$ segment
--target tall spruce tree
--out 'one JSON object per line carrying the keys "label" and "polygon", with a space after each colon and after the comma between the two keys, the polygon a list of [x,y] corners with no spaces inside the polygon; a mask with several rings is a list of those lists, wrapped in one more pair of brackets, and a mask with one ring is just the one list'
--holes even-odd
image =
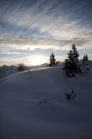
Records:
{"label": "tall spruce tree", "polygon": [[68,55],[68,59],[65,59],[65,64],[63,69],[64,69],[66,75],[70,77],[75,77],[76,73],[82,72],[81,71],[81,69],[79,65],[79,58],[78,60],[79,54],[76,47],[75,48],[75,44],[72,45],[72,50],[69,51]]}
{"label": "tall spruce tree", "polygon": [[52,54],[50,56],[50,63],[49,65],[51,68],[54,64],[55,66],[55,61],[56,61],[55,56],[52,51]]}

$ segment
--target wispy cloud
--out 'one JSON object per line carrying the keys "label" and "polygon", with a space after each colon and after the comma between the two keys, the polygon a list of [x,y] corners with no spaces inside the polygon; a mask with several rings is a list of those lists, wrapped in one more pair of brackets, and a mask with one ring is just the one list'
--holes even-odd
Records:
{"label": "wispy cloud", "polygon": [[[86,44],[90,43],[90,40],[85,38],[85,37],[81,39],[82,38],[77,38],[77,37],[69,39],[65,39],[64,41],[64,37],[61,41],[61,39],[50,38],[34,37],[20,35],[16,35],[11,33],[4,33],[6,34],[1,34],[0,37],[0,53],[8,53],[6,54],[10,53],[10,51],[10,50],[12,51],[13,49],[18,50],[27,50],[27,49],[31,50],[35,50],[37,48],[43,49],[47,49],[51,48],[56,50],[60,49],[62,50],[66,49],[70,49],[71,44],[76,43],[77,45],[78,47],[79,45],[79,49],[85,46],[86,48]],[[15,53],[13,52],[11,52],[11,53]],[[90,48],[90,45],[89,46]]]}
{"label": "wispy cloud", "polygon": [[87,47],[91,48],[92,40],[92,27],[90,23],[87,19],[91,17],[91,8],[89,7],[90,3],[90,0],[86,1],[87,0],[83,0],[76,2],[72,0],[71,1],[63,0],[62,1],[58,0],[48,1],[45,0],[35,1],[35,3],[30,3],[30,1],[24,3],[24,1],[20,0],[20,1],[13,4],[12,1],[6,0],[9,1],[2,6],[1,4],[1,6],[0,15],[2,20],[0,22],[1,22],[0,37],[0,41],[1,53],[5,52],[6,48],[7,49],[6,53],[10,52],[10,48],[18,50],[20,49],[23,50],[28,49],[33,50],[37,48],[43,49],[47,49],[52,48],[56,50],[59,49],[69,49],[69,47],[73,44],[71,43],[76,43],[79,49],[85,48]]}

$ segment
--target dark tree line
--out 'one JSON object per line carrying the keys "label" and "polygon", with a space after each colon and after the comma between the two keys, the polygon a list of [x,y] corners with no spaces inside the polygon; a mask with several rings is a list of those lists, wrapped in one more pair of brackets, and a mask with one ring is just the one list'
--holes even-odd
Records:
{"label": "dark tree line", "polygon": [[[72,46],[72,48],[69,52],[68,54],[67,52],[68,57],[69,58],[65,59],[64,66],[62,69],[64,70],[66,76],[71,77],[75,77],[76,75],[76,73],[83,73],[82,68],[83,65],[88,65],[89,62],[87,54],[83,56],[82,62],[80,64],[79,55],[79,54],[75,45],[74,43]],[[54,66],[58,64],[58,60],[56,63],[55,55],[53,53],[52,51],[52,54],[50,56],[49,62],[50,61],[49,65],[50,67]]]}

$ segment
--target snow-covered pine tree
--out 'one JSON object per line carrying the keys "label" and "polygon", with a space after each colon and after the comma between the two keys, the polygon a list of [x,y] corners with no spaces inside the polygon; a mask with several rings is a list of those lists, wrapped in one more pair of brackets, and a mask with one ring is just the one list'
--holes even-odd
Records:
{"label": "snow-covered pine tree", "polygon": [[75,48],[75,44],[72,45],[72,50],[70,50],[70,52],[68,54],[68,59],[65,59],[65,64],[63,70],[64,68],[65,74],[69,77],[75,77],[75,74],[81,72],[81,69],[79,63],[79,58],[78,60],[79,54],[76,47]]}
{"label": "snow-covered pine tree", "polygon": [[83,56],[83,60],[82,61],[83,65],[88,65],[89,62],[87,54]]}
{"label": "snow-covered pine tree", "polygon": [[82,62],[83,66],[82,67],[82,71],[84,74],[87,73],[88,70],[90,70],[89,66],[90,64],[90,60],[88,58],[87,54],[83,56]]}
{"label": "snow-covered pine tree", "polygon": [[52,51],[52,54],[50,56],[50,63],[49,65],[51,68],[54,64],[55,66],[55,61],[56,61],[55,56]]}

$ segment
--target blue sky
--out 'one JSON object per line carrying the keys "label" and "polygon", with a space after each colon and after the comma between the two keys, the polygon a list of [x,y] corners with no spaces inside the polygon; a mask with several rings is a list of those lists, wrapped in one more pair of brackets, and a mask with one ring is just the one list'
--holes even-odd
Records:
{"label": "blue sky", "polygon": [[[42,63],[49,62],[49,57],[52,52],[54,53],[57,61],[65,61],[63,60],[67,58],[67,52],[70,50],[73,43],[75,44],[80,55],[80,59],[82,58],[84,54],[88,54],[88,58],[92,60],[92,0],[15,0],[0,0],[0,66],[5,65],[3,64],[10,65],[14,64],[13,65],[17,64],[21,62],[26,64],[27,65],[31,65],[38,64]],[[36,59],[38,59],[40,62],[37,63]]]}

